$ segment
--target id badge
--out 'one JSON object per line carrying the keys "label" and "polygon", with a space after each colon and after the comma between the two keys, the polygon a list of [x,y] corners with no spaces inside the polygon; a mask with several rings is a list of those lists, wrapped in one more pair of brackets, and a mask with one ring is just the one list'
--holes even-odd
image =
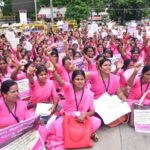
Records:
{"label": "id badge", "polygon": [[77,115],[77,117],[80,116],[80,112],[79,111],[75,111],[74,113],[76,117]]}

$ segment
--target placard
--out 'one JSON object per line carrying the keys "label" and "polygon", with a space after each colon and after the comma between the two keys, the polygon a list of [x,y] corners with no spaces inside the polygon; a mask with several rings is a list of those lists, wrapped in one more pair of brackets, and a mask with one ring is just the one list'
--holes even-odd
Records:
{"label": "placard", "polygon": [[138,132],[146,133],[150,133],[150,110],[134,110],[134,121],[135,125],[134,123],[135,127],[135,131]]}
{"label": "placard", "polygon": [[[12,143],[17,139],[20,138],[20,137],[25,134],[25,137],[23,136],[23,139],[27,136],[28,138],[28,136],[27,132],[33,130],[37,125],[40,118],[40,116],[36,116],[32,117],[24,121],[21,121],[21,122],[8,127],[0,130],[0,148],[4,148],[8,146],[14,147],[13,146],[13,145],[16,146]],[[37,139],[35,143],[33,144],[35,145],[39,143],[39,140],[41,140],[40,136],[35,132],[36,134],[33,136],[36,137],[34,136],[38,137],[33,139]],[[29,133],[30,135],[31,133],[31,132]],[[31,146],[30,149],[32,149]]]}
{"label": "placard", "polygon": [[18,86],[20,99],[23,99],[31,97],[30,96],[30,90],[29,83],[28,79],[21,79],[23,80],[18,80],[17,82]]}

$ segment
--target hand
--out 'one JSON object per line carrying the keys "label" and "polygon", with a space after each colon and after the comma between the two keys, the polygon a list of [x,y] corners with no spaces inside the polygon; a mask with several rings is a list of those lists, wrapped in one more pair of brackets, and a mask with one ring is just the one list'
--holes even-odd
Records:
{"label": "hand", "polygon": [[135,66],[135,70],[134,70],[137,74],[141,68],[142,64],[141,63],[137,63]]}
{"label": "hand", "polygon": [[23,66],[27,64],[28,62],[26,60],[22,59],[19,63],[20,66]]}
{"label": "hand", "polygon": [[118,70],[122,68],[123,65],[124,64],[119,61],[117,61],[114,63],[116,66],[116,67]]}
{"label": "hand", "polygon": [[76,119],[77,121],[82,123],[85,119],[87,117],[83,114],[81,114],[81,115],[76,117]]}
{"label": "hand", "polygon": [[41,117],[38,123],[40,125],[45,125],[44,121]]}
{"label": "hand", "polygon": [[150,39],[147,44],[147,48],[148,46],[150,49]]}
{"label": "hand", "polygon": [[50,109],[51,110],[51,114],[54,113],[56,107],[55,106],[54,104]]}
{"label": "hand", "polygon": [[29,66],[27,70],[27,74],[33,75],[35,73],[36,69],[35,67],[31,66]]}

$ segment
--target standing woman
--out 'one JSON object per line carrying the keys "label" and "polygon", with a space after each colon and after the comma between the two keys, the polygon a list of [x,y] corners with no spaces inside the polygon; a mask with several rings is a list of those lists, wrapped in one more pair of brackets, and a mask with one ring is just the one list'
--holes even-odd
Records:
{"label": "standing woman", "polygon": [[[139,102],[139,100],[143,95],[146,91],[150,90],[150,65],[145,65],[142,71],[141,76],[137,76],[138,73],[141,68],[141,66],[136,66],[134,71],[133,74],[132,74],[127,82],[127,90],[129,90],[128,102],[130,106],[132,106],[134,102],[135,103]],[[146,105],[150,105],[150,93],[148,93],[145,100],[144,99],[144,104]]]}
{"label": "standing woman", "polygon": [[[93,116],[95,112],[94,107],[93,98],[93,93],[86,88],[85,85],[85,75],[84,71],[80,70],[75,70],[72,75],[72,83],[68,82],[65,82],[55,71],[53,74],[56,79],[62,87],[64,90],[65,96],[66,98],[64,106],[64,113],[66,114],[75,116],[77,122],[82,122],[88,117],[90,117],[92,122],[92,131],[91,136],[93,139],[94,140],[98,140],[98,138],[96,134],[95,135],[96,130],[100,127],[101,123],[100,119],[96,117]],[[51,150],[58,148],[60,149],[58,150],[62,150],[64,149],[63,147],[64,139],[62,123],[63,125],[63,117],[61,117],[55,121],[51,126],[47,140],[47,148]],[[78,112],[79,115],[77,116],[75,112]]]}
{"label": "standing woman", "polygon": [[[29,66],[27,72],[27,78],[29,79],[30,93],[31,94],[30,101],[35,107],[37,103],[42,103],[53,102],[53,105],[51,110],[53,113],[57,105],[58,101],[58,100],[55,87],[53,81],[48,79],[48,73],[47,69],[44,65],[40,65],[42,66],[38,66],[35,71],[35,67]],[[34,77],[34,73],[36,73],[36,80]]]}
{"label": "standing woman", "polygon": [[108,59],[105,58],[103,59],[99,62],[99,64],[98,68],[96,72],[91,72],[87,73],[87,75],[89,78],[91,85],[91,90],[94,94],[94,98],[97,99],[103,94],[106,92],[107,92],[111,95],[112,95],[116,94],[119,98],[123,100],[127,100],[127,99],[124,95],[120,88],[120,80],[119,76],[115,75],[111,73],[111,61]]}

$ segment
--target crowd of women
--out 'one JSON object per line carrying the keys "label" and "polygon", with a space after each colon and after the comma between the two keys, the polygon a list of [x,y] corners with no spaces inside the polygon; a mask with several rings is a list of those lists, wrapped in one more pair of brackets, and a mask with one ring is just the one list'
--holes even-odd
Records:
{"label": "crowd of women", "polygon": [[[13,47],[4,34],[0,35],[0,79],[1,87],[0,110],[0,129],[10,126],[35,115],[35,110],[37,103],[52,103],[51,114],[59,112],[59,116],[51,125],[48,129],[45,126],[50,117],[45,118],[41,118],[38,129],[47,149],[53,150],[64,149],[63,118],[64,114],[75,116],[77,122],[83,122],[88,117],[90,117],[92,125],[91,137],[94,141],[98,141],[98,137],[95,131],[100,130],[101,120],[95,113],[94,104],[94,100],[98,99],[103,94],[107,92],[111,95],[116,95],[123,101],[127,101],[132,108],[133,103],[137,102],[146,91],[150,89],[150,39],[144,27],[137,27],[138,34],[138,38],[127,31],[129,30],[123,30],[119,37],[115,34],[104,25],[99,31],[91,36],[89,36],[87,30],[64,31],[46,34],[42,32],[31,32],[30,34],[20,33],[15,33],[15,36],[20,39],[16,49]],[[25,86],[29,87],[30,91],[28,95],[25,99],[20,96],[19,90],[17,84],[17,82],[25,79],[29,79]],[[25,45],[28,40],[32,45],[32,50],[25,49]],[[146,105],[150,105],[150,94],[148,94],[144,102]]]}

